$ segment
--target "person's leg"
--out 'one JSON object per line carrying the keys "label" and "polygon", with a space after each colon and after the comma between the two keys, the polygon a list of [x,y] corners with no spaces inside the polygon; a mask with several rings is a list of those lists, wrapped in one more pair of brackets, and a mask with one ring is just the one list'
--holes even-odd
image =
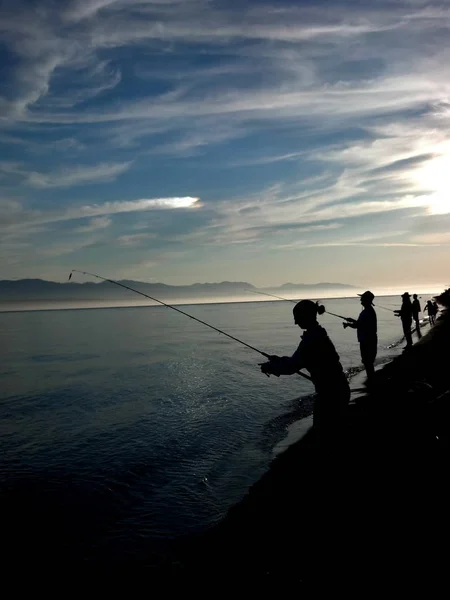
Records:
{"label": "person's leg", "polygon": [[408,348],[412,346],[413,345],[411,333],[411,326],[412,322],[410,321],[404,321],[402,322],[403,328],[403,330],[406,341],[406,347]]}
{"label": "person's leg", "polygon": [[360,347],[361,359],[366,371],[367,379],[370,380],[373,378],[375,372],[374,367],[374,363],[376,355],[377,344],[372,342],[368,343],[368,342],[360,342]]}
{"label": "person's leg", "polygon": [[423,336],[422,335],[420,328],[419,318],[417,317],[415,320],[416,328],[416,332],[419,339]]}
{"label": "person's leg", "polygon": [[372,362],[366,362],[364,363],[363,363],[365,368],[368,381],[372,381],[374,377],[375,372],[374,365]]}
{"label": "person's leg", "polygon": [[407,344],[408,346],[412,346],[413,344],[411,332],[411,330],[409,327],[408,330],[406,333],[406,338]]}

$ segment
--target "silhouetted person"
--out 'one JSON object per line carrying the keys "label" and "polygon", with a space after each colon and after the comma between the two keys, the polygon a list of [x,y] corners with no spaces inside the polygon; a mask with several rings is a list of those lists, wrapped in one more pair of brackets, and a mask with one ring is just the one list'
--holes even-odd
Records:
{"label": "silhouetted person", "polygon": [[413,294],[412,310],[412,314],[416,327],[416,331],[419,339],[422,337],[419,320],[419,315],[421,311],[421,307],[417,294]]}
{"label": "silhouetted person", "polygon": [[430,325],[434,325],[435,323],[435,309],[431,300],[428,300],[423,312],[427,311],[429,316]]}
{"label": "silhouetted person", "polygon": [[401,318],[403,329],[404,334],[406,341],[406,345],[403,349],[410,349],[413,345],[411,332],[412,320],[412,305],[410,297],[410,294],[405,292],[402,296],[402,304],[401,309],[393,311],[395,314]]}
{"label": "silhouetted person", "polygon": [[365,368],[368,380],[372,382],[374,374],[374,364],[377,353],[377,318],[376,313],[373,307],[374,293],[367,291],[360,295],[361,303],[364,308],[361,312],[357,320],[348,318],[343,324],[344,328],[350,327],[357,330],[357,337],[360,347],[361,359]]}
{"label": "silhouetted person", "polygon": [[325,313],[325,308],[310,300],[302,300],[293,308],[294,322],[301,328],[306,330],[297,349],[291,357],[285,357],[271,356],[269,362],[261,364],[261,371],[266,374],[281,375],[292,375],[304,367],[309,371],[317,393],[314,404],[313,427],[320,446],[330,448],[333,439],[340,433],[339,429],[344,422],[346,411],[350,397],[350,389],[337,352],[325,329],[318,324],[316,315]]}
{"label": "silhouetted person", "polygon": [[438,305],[434,300],[432,303],[433,307],[433,311],[434,321],[435,322],[436,317],[439,311],[439,309]]}

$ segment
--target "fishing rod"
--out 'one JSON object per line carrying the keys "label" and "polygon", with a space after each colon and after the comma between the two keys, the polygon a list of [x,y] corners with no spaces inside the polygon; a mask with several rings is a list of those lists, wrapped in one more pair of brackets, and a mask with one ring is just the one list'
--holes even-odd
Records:
{"label": "fishing rod", "polygon": [[263,295],[279,299],[279,300],[293,302],[291,303],[296,303],[299,301],[281,297],[276,295],[254,290],[247,289],[246,291],[250,291],[251,292],[259,295]]}
{"label": "fishing rod", "polygon": [[[256,291],[248,289],[247,291],[249,291],[253,293],[260,294],[276,298],[282,300],[291,302],[296,303],[297,301],[281,297],[276,295],[265,293],[260,291]],[[341,315],[325,310],[325,312],[331,315],[344,320],[350,320],[350,319]],[[391,309],[385,307],[378,304],[374,304],[377,308],[381,308],[395,314],[395,311]]]}
{"label": "fishing rod", "polygon": [[[247,289],[247,291],[254,293],[259,294],[278,299],[284,301],[288,301],[293,303],[297,303],[297,300],[288,299],[277,295],[271,294],[264,292]],[[351,389],[351,393],[367,392],[367,388],[360,387],[360,388]],[[328,314],[332,315],[344,320],[350,320],[355,321],[354,319],[350,319],[334,313],[330,312],[326,310]],[[373,306],[375,306],[395,313],[395,311],[384,307],[377,304]],[[390,348],[402,342],[404,338],[402,340],[388,347]],[[414,333],[415,329],[414,330],[410,333]]]}
{"label": "fishing rod", "polygon": [[384,309],[385,310],[391,312],[395,314],[395,311],[391,309],[385,307],[378,304],[374,304],[375,307]]}
{"label": "fishing rod", "polygon": [[[154,301],[162,305],[186,316],[191,319],[196,321],[239,343],[260,354],[270,360],[270,355],[250,345],[218,328],[215,327],[206,322],[199,319],[175,307],[131,287],[111,279],[107,278],[88,272],[81,271],[81,270],[74,269],[70,272],[68,280],[70,281],[74,272],[93,277],[113,284],[129,290]],[[312,381],[311,377],[300,371],[297,371],[297,374],[311,381]]]}
{"label": "fishing rod", "polygon": [[[260,291],[256,291],[248,289],[247,291],[254,292],[252,293],[260,294],[279,299],[279,300],[288,301],[296,304],[298,300],[294,300],[281,297],[273,294],[265,293]],[[325,309],[326,313],[336,317],[344,320],[348,320],[348,318],[331,312]]]}

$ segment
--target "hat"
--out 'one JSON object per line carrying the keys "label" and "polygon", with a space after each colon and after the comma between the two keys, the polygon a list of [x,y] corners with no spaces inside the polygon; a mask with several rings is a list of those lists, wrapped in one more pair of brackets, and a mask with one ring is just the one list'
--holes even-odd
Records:
{"label": "hat", "polygon": [[373,293],[371,291],[367,290],[362,294],[356,294],[362,298],[366,298],[371,301],[372,303],[375,297]]}
{"label": "hat", "polygon": [[405,297],[409,297],[412,296],[408,293],[406,292],[400,296],[403,298]]}

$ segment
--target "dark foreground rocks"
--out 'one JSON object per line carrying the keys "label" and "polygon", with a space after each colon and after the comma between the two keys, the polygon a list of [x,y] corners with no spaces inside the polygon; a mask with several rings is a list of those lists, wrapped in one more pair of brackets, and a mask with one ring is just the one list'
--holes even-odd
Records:
{"label": "dark foreground rocks", "polygon": [[370,595],[371,587],[384,586],[387,593],[397,586],[399,590],[418,590],[418,585],[441,589],[449,573],[448,561],[450,498],[449,488],[450,424],[450,315],[445,311],[434,326],[410,351],[404,353],[377,373],[374,386],[350,405],[347,428],[328,450],[319,454],[312,431],[274,460],[270,469],[251,489],[243,501],[231,509],[222,523],[194,540],[183,540],[177,548],[178,560],[169,568],[182,577],[229,582],[234,581],[259,582],[269,580],[292,583],[299,590],[357,589],[364,596]]}

